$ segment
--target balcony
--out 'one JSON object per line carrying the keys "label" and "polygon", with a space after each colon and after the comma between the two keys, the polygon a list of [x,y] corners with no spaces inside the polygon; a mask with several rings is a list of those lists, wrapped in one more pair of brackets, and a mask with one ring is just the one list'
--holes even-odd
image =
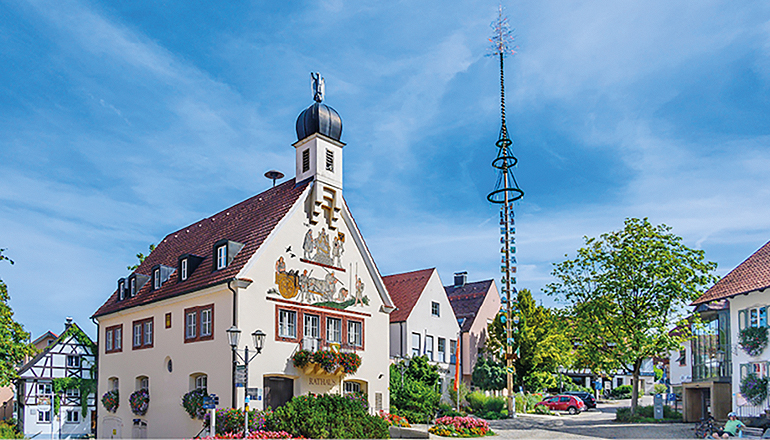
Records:
{"label": "balcony", "polygon": [[348,347],[342,347],[337,343],[329,343],[324,341],[319,338],[304,338],[298,345],[291,358],[293,365],[300,370],[306,375],[339,377],[349,374],[354,374],[357,370],[361,362],[361,358],[355,353],[355,349]]}

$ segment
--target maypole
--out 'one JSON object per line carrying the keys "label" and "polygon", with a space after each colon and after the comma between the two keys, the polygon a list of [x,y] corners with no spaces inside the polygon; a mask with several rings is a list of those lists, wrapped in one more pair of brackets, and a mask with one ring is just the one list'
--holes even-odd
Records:
{"label": "maypole", "polygon": [[522,198],[524,193],[519,187],[513,173],[513,169],[518,162],[511,149],[512,142],[507,131],[505,109],[504,64],[505,55],[515,55],[514,39],[507,18],[503,14],[503,9],[501,4],[498,17],[491,25],[494,31],[491,41],[492,45],[489,56],[499,56],[500,66],[501,127],[498,141],[496,143],[498,150],[496,159],[492,162],[492,166],[500,171],[493,191],[487,197],[490,202],[501,205],[500,219],[501,231],[501,245],[502,298],[505,312],[502,318],[506,326],[506,336],[505,353],[507,378],[508,408],[509,417],[515,417],[515,403],[513,385],[514,365],[515,355],[513,351],[513,317],[517,312],[515,280],[516,267],[515,242],[514,202]]}

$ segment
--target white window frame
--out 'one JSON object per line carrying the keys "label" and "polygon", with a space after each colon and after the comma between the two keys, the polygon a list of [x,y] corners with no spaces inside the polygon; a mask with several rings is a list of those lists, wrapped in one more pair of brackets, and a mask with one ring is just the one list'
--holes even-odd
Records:
{"label": "white window frame", "polygon": [[66,391],[66,396],[69,397],[73,398],[81,396],[80,395],[80,389],[78,388],[68,388]]}
{"label": "white window frame", "polygon": [[52,395],[52,383],[42,382],[38,382],[38,395],[41,396],[45,396]]}
{"label": "white window frame", "polygon": [[67,367],[70,368],[79,368],[80,366],[80,360],[81,360],[80,356],[74,355],[67,355]]}
{"label": "white window frame", "polygon": [[296,311],[283,309],[279,309],[279,337],[288,338],[297,338],[296,327],[297,315]]}
{"label": "white window frame", "polygon": [[434,360],[434,337],[430,335],[426,335],[425,338],[425,354],[428,358],[429,362]]}
{"label": "white window frame", "polygon": [[51,410],[43,411],[38,409],[38,423],[51,423]]}
{"label": "white window frame", "polygon": [[362,322],[358,321],[348,320],[348,345],[355,347],[359,347],[363,346],[362,328],[363,328]]}
{"label": "white window frame", "polygon": [[411,349],[412,357],[421,355],[421,335],[418,333],[412,333],[412,345]]}
{"label": "white window frame", "polygon": [[202,308],[200,314],[200,337],[207,337],[212,335],[212,318],[213,310],[210,308]]}
{"label": "white window frame", "polygon": [[356,393],[361,392],[361,385],[359,382],[349,381],[345,381],[343,385],[344,394]]}
{"label": "white window frame", "polygon": [[67,410],[66,419],[66,423],[80,423],[80,409],[74,409],[70,410]]}
{"label": "white window frame", "polygon": [[436,317],[440,317],[440,305],[439,303],[434,301],[435,302],[431,302],[431,315]]}
{"label": "white window frame", "polygon": [[180,270],[181,280],[183,281],[187,280],[188,276],[188,259],[186,258],[181,261],[181,265]]}
{"label": "white window frame", "polygon": [[130,284],[130,296],[132,297],[136,295],[136,278],[132,278]]}
{"label": "white window frame", "polygon": [[122,349],[122,327],[119,327],[114,329],[114,334],[113,338],[114,338],[113,348],[114,350],[118,350]]}
{"label": "white window frame", "polygon": [[121,300],[125,299],[125,290],[126,292],[125,285],[125,281],[121,281],[119,284],[119,299]]}
{"label": "white window frame", "polygon": [[444,338],[439,337],[438,339],[437,350],[438,356],[437,360],[440,362],[446,362],[446,339]]}
{"label": "white window frame", "polygon": [[321,336],[320,331],[320,316],[313,314],[304,314],[303,323],[303,348],[312,351],[317,351],[320,347],[320,340]]}
{"label": "white window frame", "polygon": [[206,390],[207,388],[207,375],[203,374],[202,374],[195,377],[195,389],[201,389]]}
{"label": "white window frame", "polygon": [[106,330],[105,334],[105,338],[106,342],[105,349],[107,351],[112,351],[113,349],[113,330]]}
{"label": "white window frame", "polygon": [[227,265],[227,245],[222,245],[217,248],[217,270],[219,270],[224,269]]}
{"label": "white window frame", "polygon": [[185,335],[186,339],[195,339],[197,336],[197,311],[191,311],[186,314],[185,319],[185,327],[186,325]]}
{"label": "white window frame", "polygon": [[133,346],[136,347],[141,347],[142,345],[143,336],[142,331],[143,333],[143,327],[142,323],[135,323],[133,326]]}
{"label": "white window frame", "polygon": [[153,343],[153,321],[148,321],[144,323],[144,345],[152,345]]}
{"label": "white window frame", "polygon": [[338,318],[331,317],[327,317],[326,322],[326,341],[329,343],[341,343],[342,325],[342,319]]}
{"label": "white window frame", "polygon": [[[457,340],[454,340],[450,339],[449,344],[449,361],[454,364],[456,363],[458,354],[458,345]],[[454,355],[455,359],[453,360],[452,358]]]}
{"label": "white window frame", "polygon": [[160,270],[161,269],[155,269],[153,273],[153,277],[154,287],[155,291],[161,287]]}

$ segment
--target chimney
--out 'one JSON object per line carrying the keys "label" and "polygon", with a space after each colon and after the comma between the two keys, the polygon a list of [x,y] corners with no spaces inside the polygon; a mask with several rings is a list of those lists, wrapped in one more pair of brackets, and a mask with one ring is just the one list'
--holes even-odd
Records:
{"label": "chimney", "polygon": [[66,317],[65,321],[65,330],[69,328],[72,324],[73,318],[71,317]]}
{"label": "chimney", "polygon": [[454,287],[461,287],[465,285],[467,281],[467,271],[464,271],[460,272],[456,272],[454,275]]}

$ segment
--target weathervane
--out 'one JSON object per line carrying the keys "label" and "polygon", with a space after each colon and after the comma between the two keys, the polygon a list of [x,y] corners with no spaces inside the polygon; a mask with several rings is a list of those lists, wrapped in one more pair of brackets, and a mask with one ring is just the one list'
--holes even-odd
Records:
{"label": "weathervane", "polygon": [[325,87],[325,82],[323,77],[321,77],[320,73],[315,73],[311,72],[312,88],[315,102],[321,103],[324,99]]}
{"label": "weathervane", "polygon": [[498,19],[492,22],[493,36],[489,39],[492,44],[488,56],[499,56],[500,64],[501,127],[498,141],[496,143],[498,150],[496,159],[492,162],[492,166],[500,171],[493,191],[487,197],[490,202],[501,205],[500,219],[501,233],[501,245],[502,300],[504,303],[501,320],[506,324],[505,359],[506,363],[509,417],[515,417],[515,405],[513,399],[513,361],[515,357],[513,350],[514,341],[512,323],[516,321],[517,307],[515,295],[516,274],[514,202],[522,198],[524,193],[519,187],[513,173],[513,169],[518,162],[511,150],[512,142],[509,137],[506,123],[504,85],[504,56],[515,54],[514,38],[507,19],[503,14],[503,8],[500,4]]}

